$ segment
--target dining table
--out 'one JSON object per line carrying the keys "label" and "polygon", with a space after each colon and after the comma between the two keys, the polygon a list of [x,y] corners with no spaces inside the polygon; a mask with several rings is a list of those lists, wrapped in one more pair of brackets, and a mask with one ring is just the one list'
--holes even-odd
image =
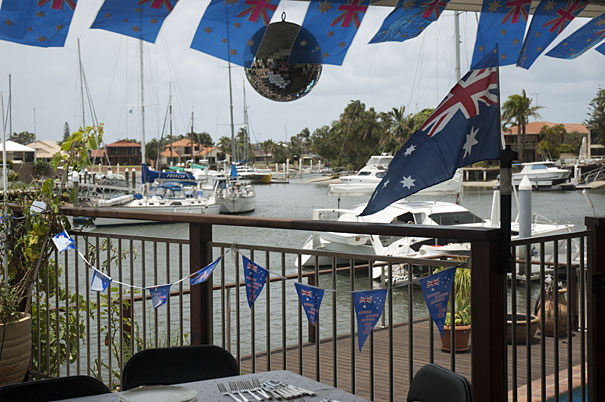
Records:
{"label": "dining table", "polygon": [[[260,400],[308,402],[367,402],[367,400],[329,385],[318,382],[290,371],[281,370],[275,371],[261,372],[250,374],[177,384],[168,387],[184,389],[189,391],[193,390],[197,392],[197,402],[224,401],[235,402],[236,400],[243,401],[242,396],[249,402],[256,402]],[[78,402],[112,402],[136,400],[136,398],[129,399],[137,393],[132,390],[67,399],[61,401]],[[262,392],[254,391],[231,392],[233,384],[262,384],[265,392],[270,398],[265,398]],[[300,396],[295,397],[296,392],[291,392],[292,396],[287,398],[288,393],[272,392],[266,390],[279,383],[283,386],[290,385],[287,390],[299,390]],[[143,391],[147,388],[149,395],[153,395],[154,388],[159,390],[163,387],[152,387],[142,387],[139,391]],[[302,395],[303,391],[308,391],[306,395]]]}

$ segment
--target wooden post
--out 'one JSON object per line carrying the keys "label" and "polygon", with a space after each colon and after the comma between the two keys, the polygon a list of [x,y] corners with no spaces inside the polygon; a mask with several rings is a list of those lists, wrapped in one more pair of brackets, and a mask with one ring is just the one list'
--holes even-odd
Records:
{"label": "wooden post", "polygon": [[605,275],[605,217],[585,217],[586,228],[591,231],[588,237],[588,278],[587,300],[588,332],[587,338],[588,356],[588,402],[605,401],[605,346],[603,340],[605,336],[605,291],[603,287],[603,279]]}
{"label": "wooden post", "polygon": [[[207,281],[201,284],[191,287],[190,298],[190,318],[191,340],[191,345],[208,344],[212,344],[213,340],[213,335],[212,330],[213,326],[212,291],[212,276]],[[212,241],[212,224],[206,224],[190,223],[189,228],[190,250],[190,274],[195,272],[212,262],[210,242]]]}
{"label": "wooden post", "polygon": [[472,384],[476,401],[503,402],[507,400],[507,390],[506,329],[505,323],[506,305],[506,275],[501,256],[501,242],[498,236],[480,241],[473,241],[471,247],[471,303],[472,369]]}

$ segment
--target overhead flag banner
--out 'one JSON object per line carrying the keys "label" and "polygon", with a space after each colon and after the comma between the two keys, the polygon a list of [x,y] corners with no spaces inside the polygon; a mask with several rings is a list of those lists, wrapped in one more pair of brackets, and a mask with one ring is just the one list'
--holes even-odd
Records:
{"label": "overhead flag banner", "polygon": [[432,0],[428,1],[420,0],[399,0],[395,8],[386,18],[378,31],[369,43],[377,43],[390,41],[401,42],[414,38],[424,31],[430,24],[438,19],[450,0]]}
{"label": "overhead flag banner", "polygon": [[605,43],[601,44],[603,45],[598,46],[595,50],[599,52],[604,55],[605,55]]}
{"label": "overhead flag banner", "polygon": [[205,267],[201,269],[194,273],[190,279],[190,285],[194,285],[202,283],[206,281],[212,273],[215,268],[220,261],[222,257],[219,258]]}
{"label": "overhead flag banner", "polygon": [[[341,65],[350,46],[361,24],[369,5],[370,0],[310,0],[301,31],[296,39],[288,61],[289,64],[322,64]],[[310,52],[307,47],[309,41],[305,38],[309,32],[316,41],[320,55],[319,59],[315,52]]]}
{"label": "overhead flag banner", "polygon": [[91,267],[93,270],[93,277],[91,283],[91,290],[100,292],[104,292],[112,281],[112,278],[111,278],[95,268]]}
{"label": "overhead flag banner", "polygon": [[248,258],[242,255],[243,262],[246,291],[249,307],[252,307],[255,301],[262,291],[264,287],[266,278],[268,271],[262,267],[248,259]]}
{"label": "overhead flag banner", "polygon": [[165,19],[172,11],[178,0],[105,0],[90,29],[101,29],[128,36],[149,42],[154,43]]}
{"label": "overhead flag banner", "polygon": [[353,292],[353,299],[357,320],[358,342],[360,352],[361,351],[364,343],[378,321],[382,313],[387,295],[387,289],[375,289],[377,290],[359,291]]}
{"label": "overhead flag banner", "polygon": [[21,44],[42,47],[60,47],[64,46],[75,8],[77,0],[3,0],[0,10],[0,40],[10,41]]}
{"label": "overhead flag banner", "polygon": [[581,55],[601,42],[605,37],[605,13],[593,19],[566,38],[546,54],[551,57],[566,59],[574,59]]}
{"label": "overhead flag banner", "polygon": [[[479,161],[499,158],[500,145],[500,114],[498,100],[498,72],[496,68],[471,70],[454,86],[446,97],[418,130],[410,138],[397,153],[388,167],[387,172],[375,189],[368,204],[360,215],[370,215],[379,211],[396,201],[453,177],[456,169]],[[498,54],[490,53],[488,57],[494,59],[485,63],[495,63]]]}
{"label": "overhead flag banner", "polygon": [[191,44],[191,48],[211,55],[234,64],[246,67],[250,67],[253,61],[265,31],[277,7],[279,0],[212,0],[208,6],[200,22]]}
{"label": "overhead flag banner", "polygon": [[153,286],[145,288],[150,292],[151,297],[152,305],[154,309],[159,307],[166,303],[168,299],[170,290],[172,284],[167,284],[163,285]]}
{"label": "overhead flag banner", "polygon": [[58,250],[59,253],[69,249],[76,249],[75,242],[64,229],[63,231],[59,233],[52,238],[53,242]]}
{"label": "overhead flag banner", "polygon": [[419,279],[419,283],[421,287],[430,315],[437,326],[442,336],[443,334],[443,329],[446,317],[449,296],[454,280],[456,270],[456,266],[442,271],[431,276]]}
{"label": "overhead flag banner", "polygon": [[531,22],[530,27],[526,35],[521,52],[517,61],[517,66],[528,69],[546,48],[563,30],[587,5],[589,1],[577,0],[541,0],[536,9]]}
{"label": "overhead flag banner", "polygon": [[325,290],[323,289],[295,282],[294,284],[299,297],[300,302],[305,312],[309,322],[313,325],[316,325],[319,311]]}
{"label": "overhead flag banner", "polygon": [[[530,8],[531,0],[484,0],[481,12],[471,66],[471,69],[475,69],[508,65],[516,63],[521,49]],[[486,57],[491,52],[499,54],[497,59]]]}

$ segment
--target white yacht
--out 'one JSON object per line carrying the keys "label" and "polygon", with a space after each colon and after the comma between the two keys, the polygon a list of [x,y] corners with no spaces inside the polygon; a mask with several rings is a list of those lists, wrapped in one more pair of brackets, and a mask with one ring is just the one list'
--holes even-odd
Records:
{"label": "white yacht", "polygon": [[525,175],[526,175],[534,187],[552,186],[566,181],[571,176],[571,171],[566,169],[562,169],[556,166],[554,162],[547,161],[537,162],[524,163],[521,172],[512,174],[513,185],[518,186]]}
{"label": "white yacht", "polygon": [[253,186],[247,182],[239,180],[229,180],[225,178],[219,178],[215,180],[215,190],[214,195],[220,205],[220,212],[227,214],[234,214],[250,212],[255,210],[256,202],[256,196]]}

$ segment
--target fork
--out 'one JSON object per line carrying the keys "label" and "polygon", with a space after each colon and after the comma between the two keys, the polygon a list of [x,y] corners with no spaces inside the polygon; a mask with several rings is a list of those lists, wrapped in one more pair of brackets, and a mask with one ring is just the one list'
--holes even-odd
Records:
{"label": "fork", "polygon": [[232,393],[237,393],[243,402],[250,402],[243,394],[239,388],[237,382],[233,381],[229,383],[230,389]]}
{"label": "fork", "polygon": [[238,383],[238,387],[241,391],[245,391],[249,393],[251,395],[258,401],[262,401],[265,399],[260,397],[259,397],[255,394],[251,391],[253,391],[253,387],[251,382],[249,382],[241,380],[241,381],[236,382]]}
{"label": "fork", "polygon": [[252,384],[254,388],[254,391],[258,392],[260,394],[266,399],[271,399],[271,397],[263,388],[259,380],[260,379],[254,378],[252,380]]}
{"label": "fork", "polygon": [[229,396],[238,402],[243,402],[230,392],[227,391],[225,385],[221,383],[218,383],[217,386],[222,395],[226,395]]}

